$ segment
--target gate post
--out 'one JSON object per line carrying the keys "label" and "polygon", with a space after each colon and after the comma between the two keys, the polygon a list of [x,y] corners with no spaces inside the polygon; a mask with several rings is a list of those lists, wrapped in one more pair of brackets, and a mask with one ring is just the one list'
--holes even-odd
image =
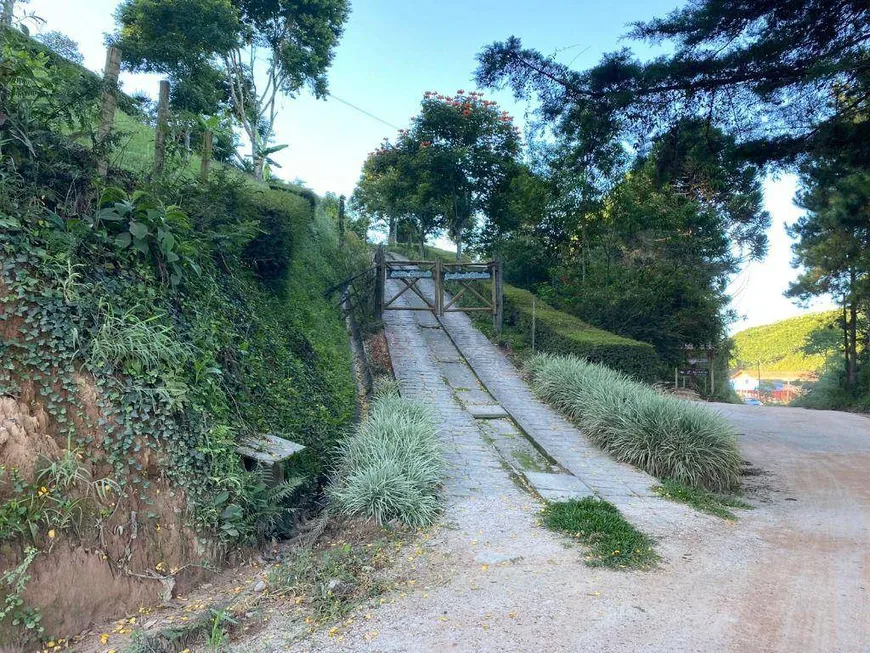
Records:
{"label": "gate post", "polygon": [[440,259],[436,259],[434,272],[435,304],[434,311],[436,316],[443,316],[443,307],[444,303],[443,292],[442,262]]}
{"label": "gate post", "polygon": [[385,249],[382,243],[376,251],[375,260],[376,275],[375,284],[375,316],[377,320],[382,320],[384,311],[384,297],[386,278]]}
{"label": "gate post", "polygon": [[494,330],[497,336],[501,334],[503,319],[503,292],[502,269],[502,264],[500,256],[497,256],[493,264],[493,324]]}

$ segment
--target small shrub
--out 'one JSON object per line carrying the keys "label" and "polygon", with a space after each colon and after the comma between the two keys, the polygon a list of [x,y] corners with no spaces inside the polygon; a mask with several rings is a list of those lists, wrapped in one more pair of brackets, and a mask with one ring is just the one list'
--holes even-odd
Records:
{"label": "small shrub", "polygon": [[602,566],[616,568],[648,568],[656,564],[659,558],[653,549],[653,542],[649,537],[636,529],[624,519],[616,507],[605,501],[592,497],[587,497],[580,500],[550,503],[542,511],[543,524],[549,529],[569,535],[590,546],[590,554],[586,561],[589,566]]}
{"label": "small shrub", "polygon": [[433,419],[426,405],[401,398],[397,394],[388,392],[375,399],[368,419],[339,446],[339,460],[329,492],[335,510],[344,515],[357,515],[373,519],[382,525],[395,519],[408,526],[421,527],[433,524],[441,510],[437,494],[443,463]]}
{"label": "small shrub", "polygon": [[534,390],[539,396],[578,423],[591,440],[618,460],[632,464],[659,478],[670,478],[691,487],[700,487],[719,492],[734,488],[738,484],[741,461],[733,428],[724,418],[700,405],[668,397],[613,370],[572,357],[541,354],[530,360],[527,367],[532,376]]}

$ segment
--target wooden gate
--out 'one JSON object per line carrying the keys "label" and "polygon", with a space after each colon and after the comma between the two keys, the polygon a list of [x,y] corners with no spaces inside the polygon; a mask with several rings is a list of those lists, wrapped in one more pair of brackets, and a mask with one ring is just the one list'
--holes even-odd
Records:
{"label": "wooden gate", "polygon": [[[439,260],[423,261],[388,260],[382,246],[377,252],[375,261],[376,277],[376,315],[381,320],[385,310],[406,310],[429,311],[439,317],[448,312],[487,312],[492,315],[494,327],[497,333],[501,330],[503,311],[502,275],[500,260],[483,263],[445,263]],[[397,300],[408,292],[415,294],[422,302],[423,306],[405,306],[397,304]],[[387,293],[387,279],[399,281],[402,287],[395,294]],[[420,287],[421,281],[432,281],[434,289],[431,298]],[[475,304],[470,306],[459,304],[463,297],[474,299]],[[453,286],[457,290],[452,294],[444,286]]]}

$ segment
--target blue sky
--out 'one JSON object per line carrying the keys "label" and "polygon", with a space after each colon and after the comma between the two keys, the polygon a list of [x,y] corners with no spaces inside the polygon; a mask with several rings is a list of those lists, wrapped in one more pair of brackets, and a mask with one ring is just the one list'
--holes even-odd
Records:
{"label": "blue sky", "polygon": [[[426,89],[447,92],[471,88],[476,53],[485,45],[513,34],[521,37],[525,43],[578,68],[594,64],[602,53],[628,44],[620,41],[628,23],[662,15],[679,5],[678,0],[549,0],[545,3],[514,0],[356,0],[330,75],[330,92],[397,127],[406,126]],[[366,155],[385,137],[392,137],[396,130],[335,100],[321,101],[303,95],[284,101],[276,126],[276,142],[290,145],[276,156],[283,167],[279,172],[284,178],[302,178],[316,191],[351,194]],[[775,221],[771,231],[771,252],[764,262],[751,265],[732,283],[733,306],[748,318],[735,325],[735,329],[766,323],[803,311],[781,295],[796,272],[790,267],[789,241],[782,224],[793,221],[801,213],[791,203],[797,182],[791,176],[765,183],[765,199]],[[78,41],[87,66],[98,71],[106,58],[102,35],[114,29],[113,11],[119,0],[32,0],[26,7],[46,21],[43,30],[58,29]],[[125,91],[143,90],[155,95],[158,77],[123,75]],[[507,93],[490,94],[522,121],[527,106],[513,101]],[[632,45],[642,54],[650,51]]]}

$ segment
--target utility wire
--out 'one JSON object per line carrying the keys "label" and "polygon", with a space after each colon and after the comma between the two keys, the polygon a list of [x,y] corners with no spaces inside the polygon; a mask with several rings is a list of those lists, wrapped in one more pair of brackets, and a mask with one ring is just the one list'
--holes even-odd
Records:
{"label": "utility wire", "polygon": [[398,127],[359,107],[330,93],[327,93],[328,96],[375,120],[384,124],[398,131],[399,127]]}

